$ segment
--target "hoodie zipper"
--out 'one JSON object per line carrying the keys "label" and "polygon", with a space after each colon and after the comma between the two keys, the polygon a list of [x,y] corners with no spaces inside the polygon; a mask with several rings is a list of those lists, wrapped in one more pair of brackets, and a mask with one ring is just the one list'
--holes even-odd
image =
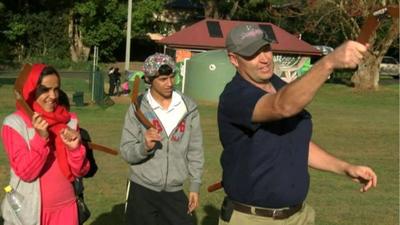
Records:
{"label": "hoodie zipper", "polygon": [[[163,132],[167,138],[167,145],[166,152],[167,150],[166,161],[167,159],[166,168],[166,174],[164,184],[164,186],[162,190],[166,190],[168,177],[169,172],[168,167],[169,169],[169,155],[170,137],[173,135],[168,135],[166,132],[165,128],[157,115],[152,108],[151,110],[152,114],[154,114],[163,130]],[[183,120],[187,118],[189,114],[190,114],[198,108],[196,107],[190,111],[189,110],[187,106],[187,104],[182,95],[182,100],[185,105],[186,106],[188,111],[185,114],[177,124],[170,134],[174,134],[179,125]],[[147,104],[149,104],[148,101]],[[151,106],[149,107],[151,108]]]}
{"label": "hoodie zipper", "polygon": [[[170,136],[167,135],[168,139],[167,137],[168,142],[167,149],[167,166],[166,175],[165,179],[164,186],[163,190],[165,190],[167,186],[168,172],[169,172],[168,168],[169,164],[169,151],[170,139],[173,135],[177,129],[180,123],[188,117],[188,115],[192,113],[196,108],[196,107],[192,110],[187,112],[181,119],[177,124],[175,128],[171,131]],[[165,134],[165,128],[163,127]],[[156,115],[157,119],[159,118]],[[161,126],[163,126],[162,124],[161,122]],[[186,103],[185,104],[186,106]]]}

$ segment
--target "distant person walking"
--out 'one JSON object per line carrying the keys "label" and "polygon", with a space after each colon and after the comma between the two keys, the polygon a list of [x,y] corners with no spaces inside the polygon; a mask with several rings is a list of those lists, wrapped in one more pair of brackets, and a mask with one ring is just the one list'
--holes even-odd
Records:
{"label": "distant person walking", "polygon": [[109,90],[108,92],[109,96],[114,96],[115,94],[115,88],[117,88],[117,93],[116,93],[117,95],[119,91],[120,79],[121,75],[119,72],[119,68],[117,67],[111,67],[109,70],[108,74],[109,78]]}

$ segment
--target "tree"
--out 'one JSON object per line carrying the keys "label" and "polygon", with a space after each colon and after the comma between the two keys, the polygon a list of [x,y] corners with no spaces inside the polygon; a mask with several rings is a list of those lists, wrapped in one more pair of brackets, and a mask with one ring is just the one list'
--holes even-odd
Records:
{"label": "tree", "polygon": [[[301,33],[303,39],[311,44],[337,46],[344,41],[349,39],[356,40],[360,31],[362,24],[373,11],[379,8],[389,5],[398,5],[398,0],[319,0],[321,1],[311,0],[230,0],[219,1],[211,0],[203,0],[207,17],[224,19],[231,18],[238,20],[257,21],[264,21],[271,22],[283,28],[292,33]],[[388,19],[382,20],[382,24],[377,33],[371,39],[369,52],[362,63],[355,72],[352,78],[352,81],[357,89],[367,89],[376,90],[379,86],[379,66],[383,57],[390,47],[396,49],[392,52],[398,52],[399,18],[395,19]]]}
{"label": "tree", "polygon": [[[67,18],[65,15],[65,9],[69,7],[69,1],[43,0],[33,2],[25,0],[14,1],[8,0],[2,1],[2,11],[0,17],[0,30],[3,30],[4,39],[11,47],[11,53],[17,57],[19,63],[28,58],[54,59],[69,58],[68,50],[69,41],[67,37]],[[4,49],[2,45],[2,50]]]}
{"label": "tree", "polygon": [[243,1],[235,0],[226,0],[222,1],[214,0],[202,0],[201,2],[203,3],[204,7],[204,11],[205,15],[203,15],[207,18],[222,19],[232,19],[235,15],[239,7],[239,4]]}
{"label": "tree", "polygon": [[89,57],[90,49],[91,48],[84,45],[83,41],[83,36],[79,26],[80,22],[80,17],[76,12],[75,14],[75,10],[71,9],[69,13],[68,35],[71,44],[69,50],[71,55],[71,59],[73,62],[86,61]]}
{"label": "tree", "polygon": [[23,16],[20,14],[14,14],[9,17],[7,29],[5,35],[9,42],[15,44],[14,51],[20,62],[24,58],[36,57],[59,58],[64,58],[69,56],[67,49],[68,49],[69,41],[66,35],[67,33],[66,27],[67,23],[66,17],[61,14],[55,14],[49,11],[42,11],[44,12],[27,13]]}
{"label": "tree", "polygon": [[66,16],[62,14],[56,14],[52,12],[48,11],[44,11],[37,13],[29,14],[23,17],[23,23],[27,25],[26,34],[27,38],[26,42],[27,48],[27,57],[32,57],[32,56],[44,58],[51,58],[64,59],[69,57],[68,49],[69,45],[69,42],[67,34],[67,27],[68,21]]}
{"label": "tree", "polygon": [[218,1],[216,0],[205,0],[201,2],[203,2],[204,6],[205,17],[208,18],[220,19],[221,18],[220,15],[218,8]]}
{"label": "tree", "polygon": [[165,0],[139,0],[133,2],[132,21],[132,38],[144,38],[147,33],[157,33],[165,35],[169,34],[172,28],[169,24],[159,17],[162,17],[162,12],[167,1]]}
{"label": "tree", "polygon": [[[307,33],[317,34],[317,40],[325,40],[325,43],[334,43],[335,46],[344,40],[349,39],[356,40],[360,31],[362,24],[371,13],[377,9],[393,4],[398,5],[397,1],[359,0],[355,1],[341,0],[325,0],[323,1],[315,1],[312,7],[308,7],[307,18],[303,21],[309,21],[304,24],[304,31]],[[368,53],[356,71],[351,79],[356,89],[371,90],[377,90],[379,87],[379,66],[383,57],[395,40],[398,40],[399,30],[399,19],[392,18],[380,21],[382,24],[377,33],[369,40],[370,48]],[[305,35],[306,40],[310,35]]]}
{"label": "tree", "polygon": [[0,2],[0,40],[2,40],[0,43],[0,60],[1,64],[8,62],[12,58],[11,54],[12,50],[10,46],[10,44],[6,35],[7,35],[7,31],[6,28],[8,25],[8,21],[5,20],[6,8],[4,4]]}
{"label": "tree", "polygon": [[20,15],[15,15],[13,16],[12,16],[6,20],[8,23],[6,26],[3,26],[4,31],[3,32],[4,36],[5,36],[4,40],[6,40],[10,45],[14,45],[11,55],[16,55],[19,62],[20,61],[21,61],[25,54],[25,35],[27,27],[22,21],[22,19]]}
{"label": "tree", "polygon": [[74,7],[70,13],[70,20],[69,31],[72,42],[71,51],[76,60],[87,60],[89,52],[88,46],[98,46],[100,50],[99,55],[101,60],[110,61],[115,61],[114,52],[117,49],[124,39],[125,24],[126,18],[126,9],[125,5],[116,0],[86,0],[75,4]]}
{"label": "tree", "polygon": [[215,0],[201,0],[204,6],[205,10],[205,18],[226,19],[236,19],[254,21],[270,21],[274,20],[275,15],[271,15],[270,11],[272,6],[275,5],[278,7],[285,7],[294,3],[295,5],[302,1],[298,0],[297,1],[289,0],[225,0],[221,1]]}

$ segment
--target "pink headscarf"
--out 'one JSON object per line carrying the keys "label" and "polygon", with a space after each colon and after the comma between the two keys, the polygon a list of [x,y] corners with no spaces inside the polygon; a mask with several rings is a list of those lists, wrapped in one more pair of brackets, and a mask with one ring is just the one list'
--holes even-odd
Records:
{"label": "pink headscarf", "polygon": [[[69,166],[67,159],[67,153],[66,147],[62,141],[60,135],[60,131],[65,128],[70,119],[70,115],[67,109],[63,106],[57,105],[53,112],[48,112],[44,111],[42,107],[36,102],[36,90],[38,86],[38,82],[41,74],[43,70],[46,66],[45,64],[33,64],[30,72],[24,84],[22,92],[22,96],[27,103],[34,111],[39,113],[49,124],[49,142],[53,143],[55,147],[56,151],[56,157],[61,170],[64,175],[71,183],[74,179],[74,177]],[[18,110],[24,113],[21,106],[17,102],[16,106]]]}

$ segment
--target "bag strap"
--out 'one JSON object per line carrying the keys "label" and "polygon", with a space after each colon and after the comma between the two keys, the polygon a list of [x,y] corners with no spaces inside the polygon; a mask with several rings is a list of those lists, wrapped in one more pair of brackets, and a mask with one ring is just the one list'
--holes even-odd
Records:
{"label": "bag strap", "polygon": [[[8,123],[7,125],[11,127],[18,133],[23,137],[27,145],[29,151],[31,151],[30,141],[30,137],[27,125],[23,119],[20,115],[13,113],[9,118],[15,122]],[[15,177],[17,177],[17,183],[15,187],[12,187],[16,190],[18,190],[19,185],[21,181],[21,178],[18,176],[12,171],[13,172]],[[18,130],[18,125],[23,126],[23,130],[19,129]]]}
{"label": "bag strap", "polygon": [[140,107],[144,96],[144,94],[140,94],[142,95],[139,95],[137,99],[138,103],[138,104]]}

